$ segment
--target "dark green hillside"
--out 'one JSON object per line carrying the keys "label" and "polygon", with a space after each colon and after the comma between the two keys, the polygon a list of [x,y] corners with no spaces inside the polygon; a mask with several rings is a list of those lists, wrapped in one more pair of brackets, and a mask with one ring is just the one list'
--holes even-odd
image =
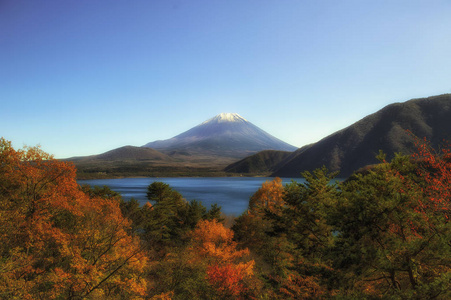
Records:
{"label": "dark green hillside", "polygon": [[130,159],[137,160],[172,160],[169,156],[158,151],[150,148],[137,147],[131,146],[123,146],[125,147],[118,148],[104,153],[96,156],[95,159],[102,160],[126,160]]}
{"label": "dark green hillside", "polygon": [[75,162],[75,163],[80,162],[97,161],[101,160],[110,161],[116,161],[139,160],[147,160],[166,161],[170,161],[173,159],[171,157],[156,150],[149,148],[129,146],[126,146],[114,149],[101,154],[88,156],[67,158],[67,160]]}
{"label": "dark green hillside", "polygon": [[228,166],[224,170],[227,172],[235,173],[254,174],[262,174],[271,172],[277,169],[278,164],[292,154],[292,152],[281,151],[271,150],[265,150],[253,155],[243,159]]}
{"label": "dark green hillside", "polygon": [[414,138],[406,131],[410,131],[419,138],[426,137],[431,143],[433,147],[438,147],[443,140],[451,140],[451,94],[446,94],[427,98],[415,99],[402,103],[396,103],[389,105],[377,112],[366,117],[350,126],[335,133],[314,144],[308,149],[297,150],[294,155],[283,162],[283,166],[272,174],[274,176],[295,177],[305,170],[311,171],[324,165],[331,171],[340,171],[340,176],[348,176],[354,171],[367,165],[377,163],[375,157],[380,149],[389,154],[388,159],[392,158],[394,153],[400,152],[406,154],[412,153],[414,145]]}
{"label": "dark green hillside", "polygon": [[167,155],[154,149],[143,147],[124,146],[101,154],[82,157],[77,157],[66,159],[68,161],[72,161],[76,166],[78,179],[110,178],[125,177],[167,177],[190,176],[203,176],[207,177],[216,176],[228,176],[222,169],[235,160],[231,158],[219,158],[215,156],[202,155],[202,156],[191,155],[185,152],[174,152]]}
{"label": "dark green hillside", "polygon": [[219,166],[203,163],[202,158],[211,161],[211,158],[204,158],[188,157],[190,160],[179,158],[184,155],[180,153],[174,153],[170,156],[151,148],[128,146],[124,146],[101,154],[83,157],[77,157],[66,159],[72,162],[76,165],[78,179],[106,178],[127,177],[135,177],[190,176],[222,176],[225,174],[220,170],[231,161],[218,161]]}

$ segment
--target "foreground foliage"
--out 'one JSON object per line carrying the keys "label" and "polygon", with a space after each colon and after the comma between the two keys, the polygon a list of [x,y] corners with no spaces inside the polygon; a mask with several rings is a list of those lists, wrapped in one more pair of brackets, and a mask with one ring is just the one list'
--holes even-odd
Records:
{"label": "foreground foliage", "polygon": [[197,201],[187,201],[167,184],[155,182],[148,186],[148,204],[140,205],[137,200],[123,201],[119,195],[106,187],[77,186],[74,168],[71,164],[55,160],[38,148],[13,149],[10,143],[0,139],[0,299],[447,299],[451,298],[451,226],[450,222],[451,172],[451,147],[446,144],[438,154],[424,141],[418,142],[418,152],[411,156],[397,155],[388,163],[383,154],[379,155],[380,163],[341,182],[334,181],[335,174],[331,174],[324,168],[304,173],[305,182],[283,186],[279,177],[265,184],[250,198],[248,210],[236,219],[232,229],[224,227],[220,206],[212,206],[209,210]]}
{"label": "foreground foliage", "polygon": [[334,174],[329,174],[325,168],[309,173],[304,173],[305,183],[294,182],[283,187],[278,179],[263,185],[250,202],[248,211],[237,219],[234,229],[240,242],[249,247],[261,267],[260,274],[269,287],[267,292],[272,298],[287,299],[347,298],[440,299],[449,299],[451,295],[451,226],[450,222],[451,160],[450,146],[446,146],[438,154],[424,141],[418,141],[418,152],[411,156],[396,155],[392,162],[386,162],[383,153],[379,157],[381,163],[340,183],[332,181]]}
{"label": "foreground foliage", "polygon": [[16,152],[8,141],[1,139],[0,144],[0,226],[2,230],[0,236],[0,297],[7,299],[50,299],[65,298],[72,299],[112,297],[116,295],[123,297],[131,297],[144,295],[146,291],[146,282],[141,275],[148,260],[141,249],[138,239],[127,233],[131,222],[122,216],[117,199],[91,197],[79,189],[75,179],[75,168],[67,163],[54,160],[38,148],[27,148]]}

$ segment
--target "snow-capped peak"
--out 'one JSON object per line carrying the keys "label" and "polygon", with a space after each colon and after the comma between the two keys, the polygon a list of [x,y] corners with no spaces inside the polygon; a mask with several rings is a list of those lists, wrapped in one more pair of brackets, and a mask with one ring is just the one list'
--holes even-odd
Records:
{"label": "snow-capped peak", "polygon": [[203,124],[211,122],[221,123],[226,122],[232,122],[243,121],[247,122],[248,121],[239,115],[240,114],[234,113],[220,113],[214,117],[202,123]]}

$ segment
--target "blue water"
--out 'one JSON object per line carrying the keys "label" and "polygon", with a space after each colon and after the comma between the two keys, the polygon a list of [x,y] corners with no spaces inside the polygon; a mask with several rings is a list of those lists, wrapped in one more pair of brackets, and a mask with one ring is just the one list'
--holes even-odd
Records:
{"label": "blue water", "polygon": [[[79,180],[78,183],[83,184],[102,186],[106,185],[113,190],[120,193],[125,200],[134,198],[143,204],[147,201],[146,192],[148,185],[155,181],[160,181],[168,184],[175,190],[182,194],[183,197],[189,201],[195,199],[201,202],[208,208],[215,203],[222,207],[222,211],[227,214],[237,216],[244,212],[247,208],[249,199],[261,186],[263,182],[273,180],[273,178],[257,177],[235,177],[201,178],[132,178],[110,179],[86,180]],[[292,179],[282,178],[283,184],[290,183]],[[296,182],[302,182],[304,179],[297,178]]]}

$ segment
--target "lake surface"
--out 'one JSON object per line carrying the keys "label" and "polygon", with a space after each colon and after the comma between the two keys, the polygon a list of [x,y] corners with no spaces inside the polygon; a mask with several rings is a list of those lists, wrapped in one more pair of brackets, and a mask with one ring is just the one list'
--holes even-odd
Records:
{"label": "lake surface", "polygon": [[[85,184],[101,186],[107,186],[113,190],[120,193],[125,200],[134,198],[143,204],[147,201],[146,194],[147,187],[153,182],[158,181],[169,184],[172,188],[182,194],[183,197],[189,201],[195,199],[199,201],[208,208],[212,204],[216,203],[221,206],[224,213],[237,216],[244,212],[247,208],[249,199],[261,186],[263,182],[273,180],[273,178],[259,177],[231,177],[209,178],[184,178],[132,178],[110,179],[84,180],[79,180],[78,184]],[[292,179],[282,178],[282,184],[290,183]],[[295,181],[299,182],[303,182],[303,178],[296,178]]]}

